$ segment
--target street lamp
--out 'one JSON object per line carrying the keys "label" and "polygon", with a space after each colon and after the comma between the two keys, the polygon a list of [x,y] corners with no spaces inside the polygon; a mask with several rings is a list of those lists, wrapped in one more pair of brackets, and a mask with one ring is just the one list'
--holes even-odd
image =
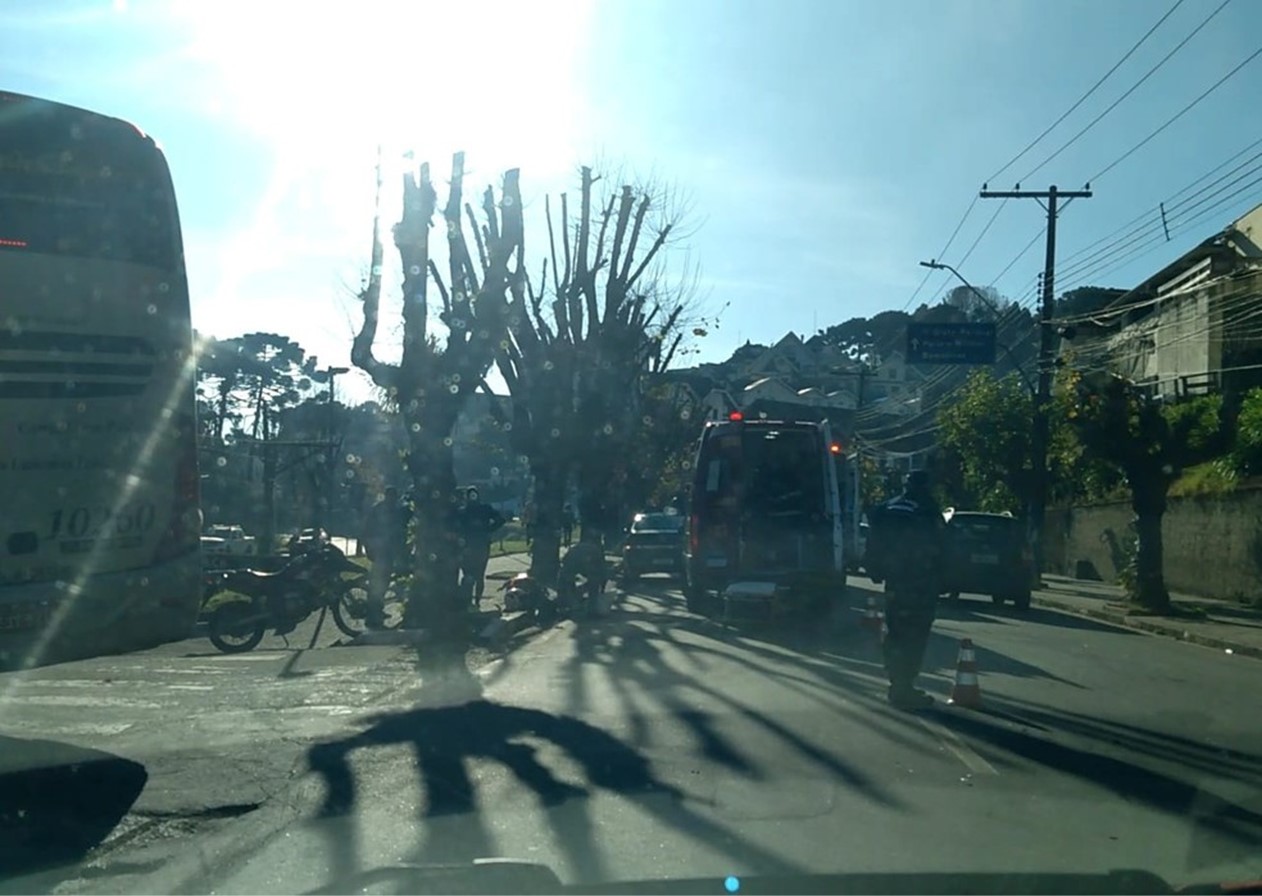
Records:
{"label": "street lamp", "polygon": [[[1012,361],[1014,366],[1033,399],[1034,421],[1034,434],[1032,450],[1034,470],[1034,494],[1029,502],[1029,515],[1028,520],[1030,544],[1036,560],[1032,572],[1033,583],[1037,588],[1042,568],[1042,550],[1041,537],[1043,508],[1046,502],[1047,482],[1047,433],[1048,422],[1047,399],[1048,391],[1046,387],[1039,389],[1033,385],[1021,365],[1007,346],[997,342]],[[926,268],[948,270],[999,315],[1000,310],[992,301],[969,282],[954,267],[935,260],[919,263]]]}
{"label": "street lamp", "polygon": [[[988,297],[961,275],[954,267],[936,260],[918,262],[920,266],[937,270],[949,270],[966,287],[970,290],[984,303],[995,312],[997,317],[1002,314],[1002,310]],[[1037,396],[1037,389],[1031,381],[1017,358],[1007,345],[997,340],[996,344],[1008,356],[1031,396]]]}

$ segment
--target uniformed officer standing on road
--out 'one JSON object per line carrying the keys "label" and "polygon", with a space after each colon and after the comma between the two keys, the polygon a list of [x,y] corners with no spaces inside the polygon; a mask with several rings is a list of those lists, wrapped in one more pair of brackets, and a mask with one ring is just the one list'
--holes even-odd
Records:
{"label": "uniformed officer standing on road", "polygon": [[871,532],[867,563],[873,582],[885,581],[887,634],[883,643],[885,667],[889,681],[888,699],[891,704],[904,709],[926,708],[934,703],[931,697],[913,686],[921,670],[939,598],[941,566],[944,558],[943,534],[945,525],[941,511],[932,495],[927,473],[916,470],[908,475],[902,494],[878,507],[870,519]]}

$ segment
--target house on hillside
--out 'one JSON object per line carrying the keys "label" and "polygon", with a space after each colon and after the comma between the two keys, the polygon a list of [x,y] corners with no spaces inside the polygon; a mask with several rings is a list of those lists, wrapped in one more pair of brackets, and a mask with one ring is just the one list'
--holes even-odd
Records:
{"label": "house on hillside", "polygon": [[1071,346],[1084,366],[1105,366],[1136,382],[1147,386],[1154,394],[1172,398],[1220,391],[1231,397],[1262,383],[1262,331],[1253,320],[1262,298],[1262,204],[1151,275],[1080,326]]}

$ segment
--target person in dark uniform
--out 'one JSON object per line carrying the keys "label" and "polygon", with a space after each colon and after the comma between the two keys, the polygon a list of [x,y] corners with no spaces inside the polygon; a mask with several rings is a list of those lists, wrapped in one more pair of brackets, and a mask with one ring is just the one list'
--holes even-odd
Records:
{"label": "person in dark uniform", "polygon": [[883,643],[884,661],[889,684],[888,699],[892,705],[906,709],[921,709],[933,705],[933,698],[914,687],[920,673],[938,602],[943,551],[944,518],[932,494],[927,474],[916,470],[908,475],[902,494],[876,508],[871,516],[867,566],[873,582],[885,582],[886,606],[885,613],[887,633]]}
{"label": "person in dark uniform", "polygon": [[506,523],[504,516],[491,505],[481,502],[476,488],[470,486],[465,493],[465,502],[458,512],[458,529],[462,539],[460,588],[473,607],[478,607],[484,594],[486,569],[488,565],[492,534]]}

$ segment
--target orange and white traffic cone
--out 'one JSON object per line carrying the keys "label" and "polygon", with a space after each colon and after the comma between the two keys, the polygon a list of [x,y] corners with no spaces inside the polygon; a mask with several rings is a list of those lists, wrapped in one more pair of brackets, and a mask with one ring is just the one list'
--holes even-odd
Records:
{"label": "orange and white traffic cone", "polygon": [[971,639],[966,638],[961,640],[955,680],[948,704],[965,708],[981,708],[981,694],[974,648]]}
{"label": "orange and white traffic cone", "polygon": [[882,615],[878,607],[877,600],[874,595],[869,594],[867,598],[867,604],[862,622],[863,627],[877,633],[882,633],[884,626]]}

